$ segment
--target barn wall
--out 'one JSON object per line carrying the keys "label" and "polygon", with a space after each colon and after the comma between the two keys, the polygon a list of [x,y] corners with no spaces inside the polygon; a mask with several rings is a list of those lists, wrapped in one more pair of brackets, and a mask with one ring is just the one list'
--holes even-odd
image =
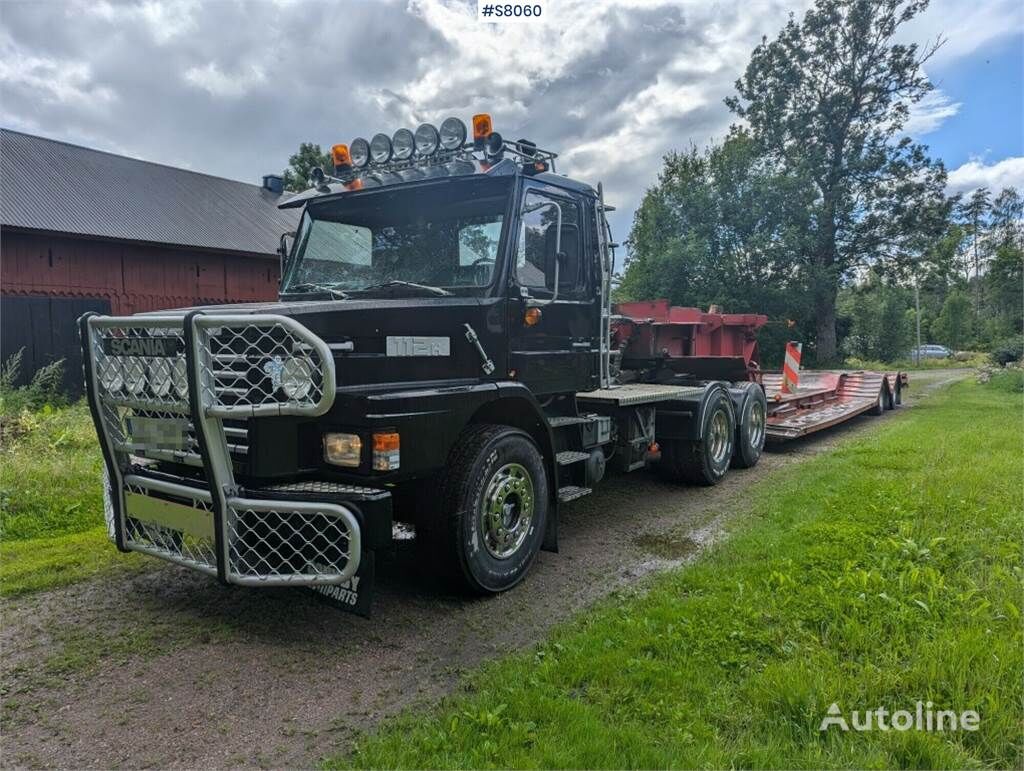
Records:
{"label": "barn wall", "polygon": [[273,300],[277,297],[278,263],[272,258],[228,255],[157,246],[102,241],[45,234],[22,233],[5,230],[0,235],[0,282],[3,332],[0,357],[5,358],[23,348],[22,379],[30,378],[36,368],[58,358],[66,358],[66,389],[73,395],[80,393],[81,369],[80,357],[74,354],[78,344],[74,318],[89,309],[117,315],[205,304]]}
{"label": "barn wall", "polygon": [[278,263],[271,258],[227,255],[166,247],[80,239],[55,235],[11,232],[5,230],[0,241],[0,285],[4,294],[101,298],[109,301],[114,315],[215,303],[272,300],[276,298],[278,281]]}

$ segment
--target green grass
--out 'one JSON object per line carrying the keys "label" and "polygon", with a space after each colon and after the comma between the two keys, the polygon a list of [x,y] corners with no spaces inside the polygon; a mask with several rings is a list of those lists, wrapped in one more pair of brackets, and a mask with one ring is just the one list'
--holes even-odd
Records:
{"label": "green grass", "polygon": [[96,436],[87,406],[82,402],[70,406],[3,414],[4,435],[0,455],[0,593],[7,596],[62,585],[112,569],[137,569],[141,562],[136,555],[120,555],[106,539],[102,511],[102,462]]}
{"label": "green grass", "polygon": [[938,359],[932,358],[922,358],[918,363],[912,359],[904,359],[888,362],[850,358],[844,361],[843,368],[848,369],[860,369],[872,371],[890,371],[894,370],[909,371],[924,371],[940,369],[963,368],[974,368],[991,364],[990,355],[983,352],[964,352],[966,357],[961,360],[953,358]]}
{"label": "green grass", "polygon": [[[613,597],[557,631],[539,648],[486,666],[467,683],[465,691],[429,711],[406,714],[358,742],[351,754],[327,760],[328,767],[420,768],[853,767],[1022,767],[1022,682],[1022,407],[1020,396],[964,381],[920,403],[880,430],[800,465],[791,466],[750,490],[750,510],[735,534],[698,563],[654,578],[644,590]],[[938,733],[921,731],[819,732],[819,725],[833,701],[843,710],[912,709],[917,700],[934,702],[934,709],[978,710],[981,730]]]}

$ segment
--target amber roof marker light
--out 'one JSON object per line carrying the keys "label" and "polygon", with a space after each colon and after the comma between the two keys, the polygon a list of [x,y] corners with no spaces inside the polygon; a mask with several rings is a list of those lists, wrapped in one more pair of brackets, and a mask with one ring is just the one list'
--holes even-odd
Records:
{"label": "amber roof marker light", "polygon": [[485,143],[488,136],[493,133],[493,126],[491,116],[485,113],[473,115],[472,122],[474,147],[477,149],[483,149]]}
{"label": "amber roof marker light", "polygon": [[336,173],[352,169],[352,162],[349,150],[348,145],[344,144],[337,144],[332,147],[331,152],[332,160]]}

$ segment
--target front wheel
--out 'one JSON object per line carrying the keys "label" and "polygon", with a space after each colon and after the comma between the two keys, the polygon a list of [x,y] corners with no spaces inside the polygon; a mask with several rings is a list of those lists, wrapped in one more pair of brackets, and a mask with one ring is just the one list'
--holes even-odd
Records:
{"label": "front wheel", "polygon": [[521,431],[504,426],[482,425],[469,428],[460,438],[450,457],[440,487],[439,508],[432,548],[442,550],[452,573],[469,589],[480,594],[497,593],[511,588],[526,575],[540,548],[545,530],[549,498],[547,477],[542,456],[532,438]]}
{"label": "front wheel", "polygon": [[729,467],[732,458],[735,433],[734,415],[730,398],[724,391],[719,390],[710,396],[705,408],[701,428],[701,439],[696,441],[676,439],[667,440],[663,443],[660,470],[663,475],[672,480],[709,486],[716,484],[723,478]]}

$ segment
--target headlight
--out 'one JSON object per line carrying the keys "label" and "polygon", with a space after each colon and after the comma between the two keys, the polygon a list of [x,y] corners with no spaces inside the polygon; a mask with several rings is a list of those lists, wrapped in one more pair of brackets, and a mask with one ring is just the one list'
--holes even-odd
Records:
{"label": "headlight", "polygon": [[413,133],[408,129],[403,128],[396,131],[393,136],[391,142],[394,149],[394,158],[397,160],[406,160],[412,157],[415,147],[415,139]]}
{"label": "headlight", "polygon": [[356,467],[360,465],[362,449],[362,441],[360,436],[354,434],[338,433],[325,433],[324,438],[324,460],[335,465],[350,467]]}
{"label": "headlight", "polygon": [[134,395],[139,395],[144,391],[146,380],[146,368],[145,359],[138,357],[126,357],[124,361],[124,376],[125,386],[128,391]]}
{"label": "headlight", "polygon": [[351,163],[356,168],[363,168],[368,164],[370,156],[370,146],[366,139],[360,138],[355,138],[351,143],[349,148]]}
{"label": "headlight", "polygon": [[120,358],[111,356],[103,358],[103,366],[99,373],[99,380],[102,387],[107,393],[115,393],[121,390],[124,384],[124,370]]}
{"label": "headlight", "polygon": [[392,156],[392,141],[384,134],[376,134],[372,139],[370,143],[370,157],[375,164],[382,164],[387,162]]}
{"label": "headlight", "polygon": [[312,389],[312,370],[306,359],[296,358],[289,358],[283,364],[280,377],[280,388],[289,399],[298,401],[307,397]]}
{"label": "headlight", "polygon": [[182,358],[173,359],[171,366],[172,372],[172,379],[175,392],[180,399],[188,399],[188,391],[187,368],[185,360]]}
{"label": "headlight", "polygon": [[455,117],[449,117],[442,122],[440,129],[440,146],[445,150],[455,150],[461,148],[465,143],[467,136],[467,127],[461,120]]}
{"label": "headlight", "polygon": [[154,358],[150,360],[148,367],[150,386],[154,394],[159,397],[164,397],[169,393],[171,386],[172,369],[170,361],[164,358]]}
{"label": "headlight", "polygon": [[420,156],[426,157],[434,154],[437,150],[439,146],[439,136],[437,128],[430,124],[424,122],[417,130],[415,136],[415,147]]}

